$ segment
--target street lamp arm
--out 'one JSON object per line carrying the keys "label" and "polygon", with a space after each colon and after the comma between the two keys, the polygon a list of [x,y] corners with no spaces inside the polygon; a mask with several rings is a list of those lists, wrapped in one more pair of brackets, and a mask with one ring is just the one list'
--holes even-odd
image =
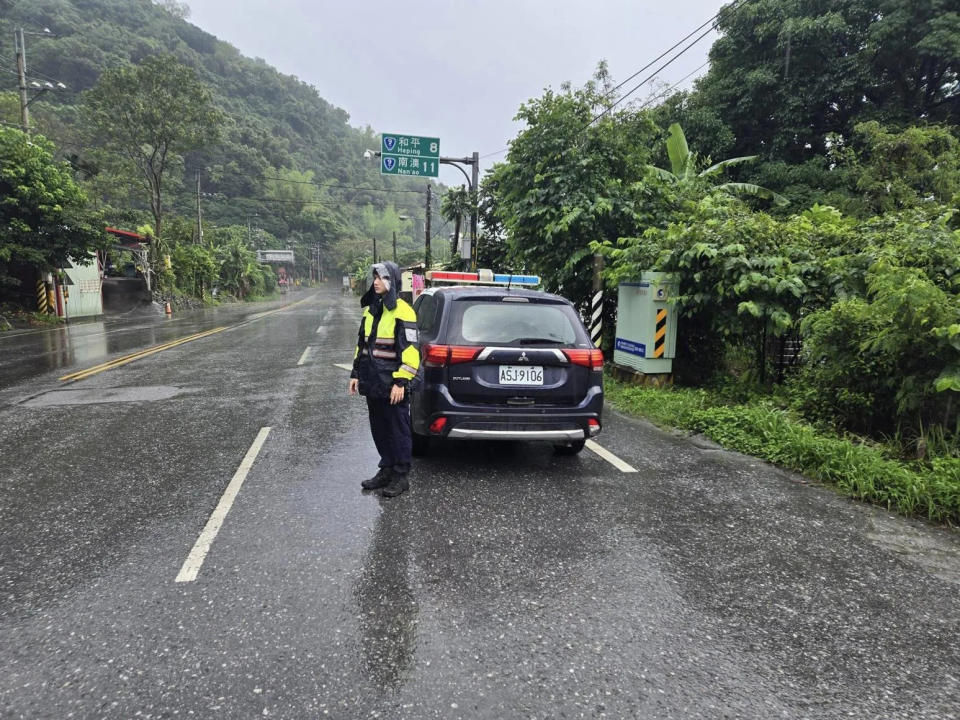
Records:
{"label": "street lamp arm", "polygon": [[49,88],[44,88],[36,92],[36,94],[25,103],[25,107],[28,107],[43,94],[50,91]]}
{"label": "street lamp arm", "polygon": [[464,160],[447,158],[439,158],[440,163],[454,166],[462,172],[466,178],[469,189],[473,192],[473,185],[470,177],[465,170],[459,163],[464,162]]}

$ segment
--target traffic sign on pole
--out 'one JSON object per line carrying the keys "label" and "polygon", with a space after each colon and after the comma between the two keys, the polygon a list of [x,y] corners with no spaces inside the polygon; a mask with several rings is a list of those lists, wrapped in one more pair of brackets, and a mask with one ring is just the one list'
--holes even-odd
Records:
{"label": "traffic sign on pole", "polygon": [[381,152],[384,154],[439,158],[439,138],[417,136],[386,133],[382,135]]}
{"label": "traffic sign on pole", "polygon": [[381,142],[381,174],[437,177],[439,168],[439,138],[394,134],[383,134]]}

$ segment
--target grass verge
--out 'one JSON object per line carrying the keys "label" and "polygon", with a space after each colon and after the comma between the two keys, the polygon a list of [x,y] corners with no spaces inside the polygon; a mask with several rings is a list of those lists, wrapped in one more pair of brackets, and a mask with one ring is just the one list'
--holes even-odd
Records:
{"label": "grass verge", "polygon": [[605,380],[605,397],[615,409],[628,414],[646,417],[657,424],[702,433],[724,447],[763,459],[835,487],[853,498],[881,505],[907,515],[924,516],[939,523],[960,524],[960,458],[944,457],[932,459],[929,463],[907,462],[889,458],[880,447],[864,444],[853,439],[827,434],[762,400],[733,405],[717,393],[700,389],[673,388],[655,389],[624,383],[607,376]]}
{"label": "grass verge", "polygon": [[16,329],[52,327],[62,324],[64,320],[55,315],[25,310],[12,304],[3,304],[0,308],[0,331],[4,331]]}

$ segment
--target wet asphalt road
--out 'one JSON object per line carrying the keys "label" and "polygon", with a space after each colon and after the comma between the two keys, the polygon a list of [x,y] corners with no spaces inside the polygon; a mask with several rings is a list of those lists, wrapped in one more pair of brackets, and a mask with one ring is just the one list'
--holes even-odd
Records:
{"label": "wet asphalt road", "polygon": [[[63,372],[98,363],[102,356],[53,368],[24,349],[20,374],[8,340],[0,345],[0,600],[0,718],[255,717],[304,718],[960,718],[960,537],[856,504],[772,467],[608,412],[599,443],[639,471],[625,474],[590,450],[568,459],[536,445],[449,443],[415,464],[411,492],[392,501],[359,492],[359,481],[376,470],[363,401],[346,396],[347,371],[360,313],[355,300],[326,289],[291,296],[286,310],[251,320],[265,306],[234,312],[247,323],[70,385],[56,380]],[[264,426],[272,428],[193,583],[174,580],[254,439]],[[171,324],[123,331],[154,345]],[[136,348],[112,337],[107,334],[107,355]],[[210,319],[183,318],[182,334],[198,331]]]}
{"label": "wet asphalt road", "polygon": [[258,313],[292,304],[300,297],[291,294],[278,301],[254,304],[234,304],[166,316],[157,304],[97,319],[74,321],[70,324],[46,329],[21,329],[0,333],[0,389],[40,375],[50,370],[93,366],[109,358],[161,344],[195,333],[217,327],[241,322]]}

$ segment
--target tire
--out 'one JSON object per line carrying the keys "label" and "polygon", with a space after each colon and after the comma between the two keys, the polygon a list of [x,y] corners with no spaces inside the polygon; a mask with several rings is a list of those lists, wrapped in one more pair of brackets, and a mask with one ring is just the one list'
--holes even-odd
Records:
{"label": "tire", "polygon": [[585,439],[578,440],[563,444],[554,445],[554,452],[559,455],[575,455],[582,451],[585,445]]}
{"label": "tire", "polygon": [[428,453],[431,437],[412,432],[412,455],[418,457],[424,456]]}

